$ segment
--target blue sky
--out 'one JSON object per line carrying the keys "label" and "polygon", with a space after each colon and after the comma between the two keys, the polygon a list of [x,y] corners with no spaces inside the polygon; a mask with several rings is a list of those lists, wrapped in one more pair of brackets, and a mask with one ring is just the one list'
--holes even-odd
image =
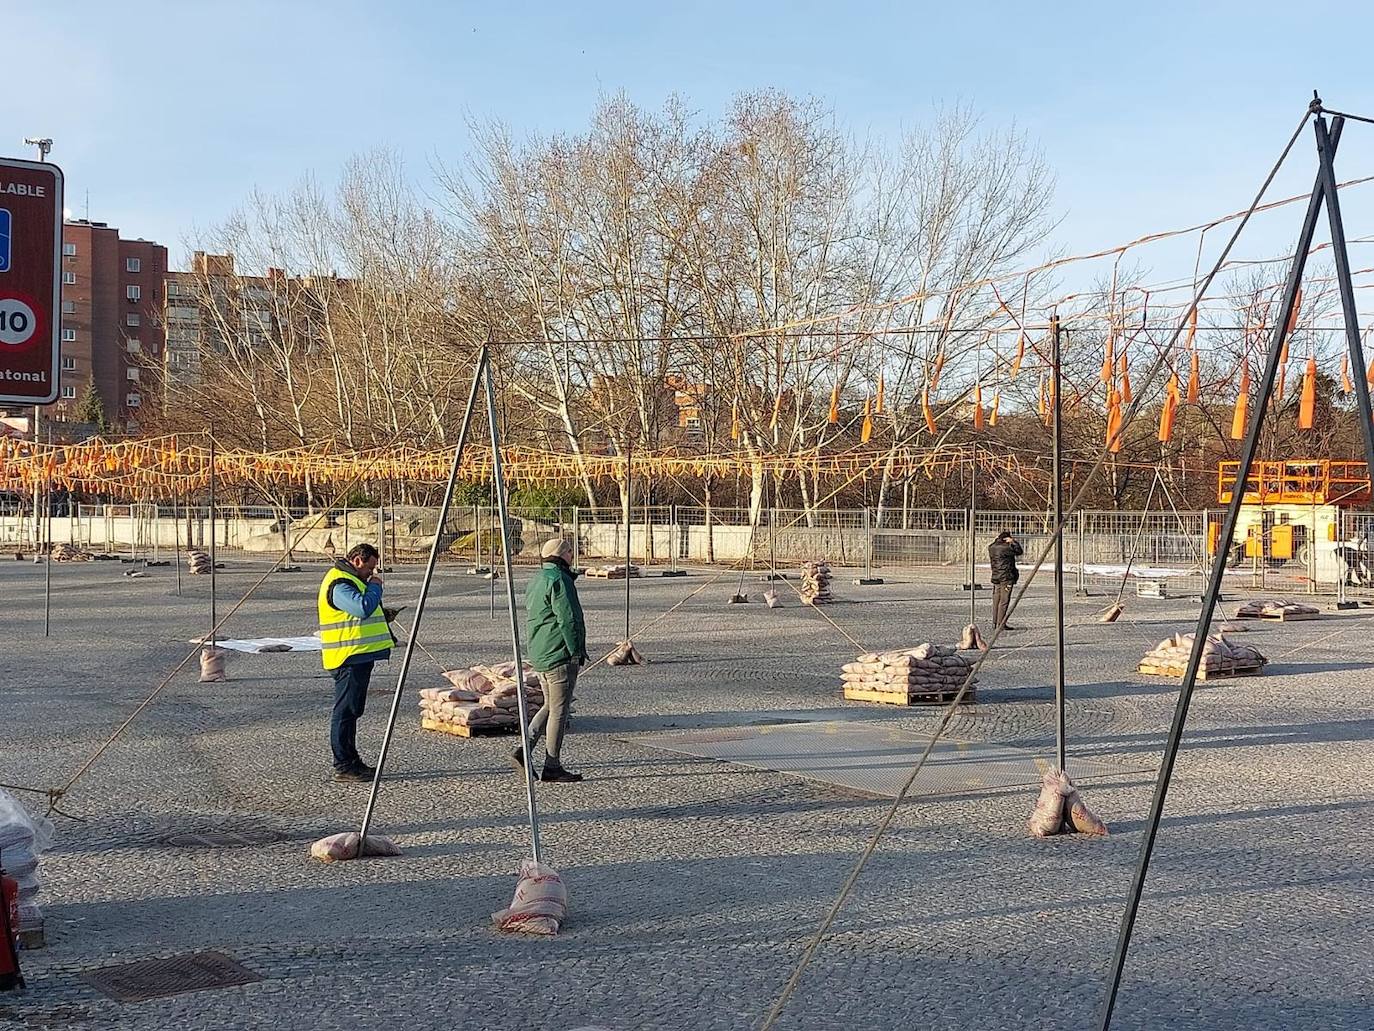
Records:
{"label": "blue sky", "polygon": [[[522,132],[574,131],[584,124],[599,94],[624,89],[635,102],[654,107],[675,92],[708,118],[722,112],[735,91],[766,86],[822,97],[855,135],[889,136],[927,120],[937,103],[967,102],[994,128],[1016,123],[1036,141],[1058,176],[1059,246],[1079,253],[1244,207],[1316,87],[1331,107],[1374,114],[1374,82],[1367,51],[1374,34],[1374,8],[1362,4],[1326,5],[1319,20],[1309,5],[1267,2],[1194,4],[704,3],[519,4],[289,0],[1,2],[13,85],[0,112],[0,152],[28,156],[24,135],[49,135],[68,178],[68,208],[91,217],[168,244],[177,263],[197,228],[221,221],[254,187],[285,191],[307,171],[330,183],[349,155],[380,146],[398,151],[416,180],[425,185],[432,160],[461,161],[467,149],[466,115],[500,118]],[[1374,173],[1374,126],[1352,126],[1339,161],[1342,179]],[[1260,225],[1246,253],[1271,255],[1291,241],[1302,209],[1292,208]],[[1310,190],[1315,160],[1309,135],[1274,194]],[[1368,202],[1350,192],[1349,235],[1374,234],[1374,188]],[[1191,269],[1192,259],[1158,253],[1140,259],[1159,274]]]}

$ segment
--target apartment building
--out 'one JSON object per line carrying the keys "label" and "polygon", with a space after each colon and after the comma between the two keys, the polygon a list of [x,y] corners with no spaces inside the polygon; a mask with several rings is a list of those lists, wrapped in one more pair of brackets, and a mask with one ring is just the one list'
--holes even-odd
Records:
{"label": "apartment building", "polygon": [[44,417],[59,422],[76,421],[78,405],[92,383],[100,395],[107,423],[116,431],[137,432],[150,372],[161,364],[165,340],[162,326],[163,282],[167,269],[167,249],[151,241],[122,239],[117,229],[101,222],[74,220],[64,224],[62,256],[60,399],[44,408]]}

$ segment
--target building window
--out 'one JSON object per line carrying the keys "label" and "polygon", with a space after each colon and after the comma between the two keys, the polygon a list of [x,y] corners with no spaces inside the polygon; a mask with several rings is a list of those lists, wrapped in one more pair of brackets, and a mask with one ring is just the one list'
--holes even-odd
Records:
{"label": "building window", "polygon": [[126,406],[132,408],[136,408],[140,406],[141,402],[141,396],[138,394],[128,394],[126,397]]}
{"label": "building window", "polygon": [[76,307],[75,302],[70,300],[62,301],[61,309],[64,314],[70,314],[75,313]]}
{"label": "building window", "polygon": [[62,331],[61,339],[65,342],[73,342],[77,339],[76,329],[64,328]]}
{"label": "building window", "polygon": [[76,366],[74,357],[64,356],[61,360],[61,368],[65,371],[70,371],[75,370]]}
{"label": "building window", "polygon": [[64,243],[62,249],[63,256],[75,256],[77,253],[77,249],[75,243]]}
{"label": "building window", "polygon": [[76,388],[73,386],[63,386],[61,389],[61,396],[65,399],[75,399],[76,395]]}
{"label": "building window", "polygon": [[74,285],[77,281],[75,273],[70,271],[64,271],[62,275],[62,282],[66,285]]}
{"label": "building window", "polygon": [[126,258],[126,271],[130,273],[139,273],[141,270],[141,262],[139,258],[134,257]]}
{"label": "building window", "polygon": [[141,341],[137,338],[128,338],[126,344],[127,351],[131,353],[141,353]]}
{"label": "building window", "polygon": [[126,285],[126,298],[130,301],[138,301],[141,297],[141,288],[137,285]]}
{"label": "building window", "polygon": [[141,323],[141,316],[137,313],[128,313],[125,318],[126,326],[133,327],[138,327]]}
{"label": "building window", "polygon": [[134,367],[128,367],[126,370],[126,379],[137,383],[139,379],[139,369]]}

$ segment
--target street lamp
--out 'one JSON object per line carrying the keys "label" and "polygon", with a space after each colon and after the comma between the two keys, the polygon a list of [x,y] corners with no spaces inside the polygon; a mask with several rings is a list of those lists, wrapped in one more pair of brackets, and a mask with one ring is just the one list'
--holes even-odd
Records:
{"label": "street lamp", "polygon": [[45,162],[53,146],[53,140],[49,138],[26,137],[24,140],[25,145],[33,146],[37,148],[39,152],[39,160]]}

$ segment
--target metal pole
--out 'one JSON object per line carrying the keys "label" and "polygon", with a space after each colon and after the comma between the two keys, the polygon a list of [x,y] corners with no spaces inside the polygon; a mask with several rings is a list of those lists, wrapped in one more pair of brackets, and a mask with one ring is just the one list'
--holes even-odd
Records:
{"label": "metal pole", "polygon": [[473,504],[474,545],[473,572],[475,574],[481,571],[481,538],[480,515],[480,504]]}
{"label": "metal pole", "polygon": [[873,545],[871,519],[871,513],[865,498],[863,518],[865,541],[865,580],[872,580],[872,555]]}
{"label": "metal pole", "polygon": [[377,510],[377,530],[379,557],[378,567],[386,572],[386,556],[387,552],[386,541],[386,532],[383,505],[379,503]]}
{"label": "metal pole", "polygon": [[[174,539],[174,564],[176,568],[176,591],[178,596],[182,595],[181,569],[180,530],[178,498],[178,492],[174,486],[172,495],[173,505]],[[176,445],[174,440],[174,450]]]}
{"label": "metal pole", "polygon": [[50,476],[46,487],[45,534],[45,580],[44,603],[44,638],[50,637],[51,585],[52,550],[51,527],[52,489]]}
{"label": "metal pole", "polygon": [[216,642],[217,610],[216,534],[216,453],[214,436],[211,432],[209,444],[209,525],[210,535],[209,548],[211,581],[210,585],[211,629],[209,637],[210,647],[214,647]]}
{"label": "metal pole", "polygon": [[677,507],[675,503],[670,506],[669,521],[669,529],[670,571],[675,573],[677,569],[678,553],[680,546],[680,533],[678,528]]}
{"label": "metal pole", "polygon": [[446,522],[448,512],[474,411],[478,389],[487,360],[487,348],[485,343],[479,350],[472,384],[464,412],[454,457],[442,502],[435,534],[419,593],[414,617],[404,653],[370,792],[361,825],[358,856],[362,855],[367,832],[370,826],[379,790],[379,786],[396,721],[400,702],[420,632],[426,603]]}
{"label": "metal pole", "polygon": [[1085,567],[1086,563],[1085,542],[1085,512],[1079,510],[1077,521],[1077,540],[1078,552],[1077,559],[1078,565],[1076,594],[1085,595]]}
{"label": "metal pole", "polygon": [[516,693],[525,776],[526,797],[531,835],[532,857],[537,864],[541,861],[538,819],[534,789],[533,759],[528,730],[529,718],[525,689],[518,616],[514,589],[508,513],[495,399],[492,378],[489,371],[484,378],[492,451],[494,486],[503,544],[502,551],[503,567],[510,626],[515,678],[518,686]]}
{"label": "metal pole", "polygon": [[968,547],[969,599],[969,625],[976,625],[976,523],[977,457],[975,449],[971,464],[970,489],[970,503],[967,515],[968,523]]}
{"label": "metal pole", "polygon": [[[495,597],[496,567],[496,536],[495,527],[488,535],[489,561],[488,565],[490,612],[491,619],[494,621],[496,617]],[[504,522],[500,525],[503,554],[507,547],[508,543]]]}
{"label": "metal pole", "polygon": [[625,549],[625,640],[629,641],[631,637],[631,537],[632,532],[631,513],[632,469],[632,445],[627,444],[626,453],[624,515],[626,527]]}
{"label": "metal pole", "polygon": [[1052,420],[1052,472],[1053,514],[1055,530],[1054,547],[1055,628],[1056,632],[1055,688],[1056,710],[1056,751],[1058,768],[1066,773],[1065,630],[1062,470],[1062,398],[1061,329],[1059,319],[1057,314],[1051,316],[1050,325],[1052,350],[1051,363],[1053,398]]}
{"label": "metal pole", "polygon": [[[1323,179],[1317,178],[1297,243],[1270,345],[1256,403],[1241,450],[1235,482],[1195,631],[1194,638],[1162,759],[1131,888],[1110,967],[1109,984],[1098,1031],[1109,1031],[1146,877],[1186,719],[1214,609],[1220,594],[1223,576],[1258,445],[1261,426],[1273,392],[1283,340],[1294,305],[1323,200]],[[1326,161],[1335,147],[1335,142],[1323,153]],[[1356,369],[1353,374],[1358,382],[1362,370]]]}
{"label": "metal pole", "polygon": [[573,568],[578,569],[580,561],[580,506],[573,506]]}

